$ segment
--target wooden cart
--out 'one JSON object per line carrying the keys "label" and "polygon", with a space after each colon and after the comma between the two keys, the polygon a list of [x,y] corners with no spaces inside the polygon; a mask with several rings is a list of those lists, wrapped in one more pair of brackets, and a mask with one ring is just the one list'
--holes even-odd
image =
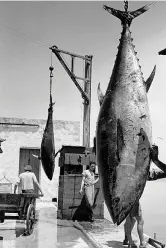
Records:
{"label": "wooden cart", "polygon": [[[3,222],[4,219],[15,219],[24,220],[26,225],[25,232],[26,235],[30,235],[33,231],[35,221],[36,201],[36,197],[37,199],[40,195],[39,194],[29,193],[19,194],[1,193],[0,196],[0,218]],[[5,216],[5,213],[18,213],[18,215],[17,216],[13,216],[11,215]]]}

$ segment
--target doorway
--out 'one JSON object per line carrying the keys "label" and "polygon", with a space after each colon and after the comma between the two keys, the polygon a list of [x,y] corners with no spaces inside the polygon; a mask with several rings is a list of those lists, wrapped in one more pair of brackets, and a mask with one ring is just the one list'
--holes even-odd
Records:
{"label": "doorway", "polygon": [[[35,158],[32,154],[39,156],[40,156],[40,148],[32,147],[20,147],[19,165],[19,174],[24,172],[24,166],[28,164],[32,166],[32,173],[33,171],[40,185],[41,168],[41,164],[39,159]],[[35,194],[36,193],[38,193],[38,189],[36,185],[34,185]],[[18,191],[19,191],[18,193],[22,192],[21,191],[19,187]]]}

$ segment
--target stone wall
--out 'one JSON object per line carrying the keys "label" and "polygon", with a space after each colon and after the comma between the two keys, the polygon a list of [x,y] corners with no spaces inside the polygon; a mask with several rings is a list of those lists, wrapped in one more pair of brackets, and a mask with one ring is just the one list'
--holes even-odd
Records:
{"label": "stone wall", "polygon": [[[0,156],[0,180],[5,174],[7,179],[8,179],[14,184],[17,178],[19,171],[19,157],[20,147],[36,147],[40,148],[42,137],[44,130],[46,122],[45,120],[29,119],[7,118],[0,118],[0,138],[6,139],[6,141],[2,143],[2,148],[3,152]],[[55,150],[58,151],[62,145],[80,145],[80,124],[78,121],[74,122],[70,121],[61,121],[56,120],[54,123]],[[55,169],[54,175],[52,181],[47,178],[41,165],[41,186],[44,192],[44,196],[43,200],[49,200],[53,197],[57,197],[58,192],[58,188],[59,170],[58,164],[59,154],[56,158]]]}

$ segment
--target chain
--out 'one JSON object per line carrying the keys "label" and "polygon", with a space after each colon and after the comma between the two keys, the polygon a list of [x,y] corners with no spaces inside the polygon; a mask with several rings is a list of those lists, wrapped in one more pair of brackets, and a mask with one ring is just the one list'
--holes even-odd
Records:
{"label": "chain", "polygon": [[53,75],[52,70],[53,72],[54,68],[52,65],[52,51],[51,53],[51,66],[49,67],[50,73],[50,96],[51,98],[52,86],[52,79]]}
{"label": "chain", "polygon": [[128,1],[124,0],[124,7],[126,13],[128,10]]}

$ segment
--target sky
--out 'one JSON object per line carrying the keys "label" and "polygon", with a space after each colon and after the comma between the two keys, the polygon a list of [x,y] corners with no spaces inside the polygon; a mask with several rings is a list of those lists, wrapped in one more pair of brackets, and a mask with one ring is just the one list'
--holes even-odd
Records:
{"label": "sky", "polygon": [[[62,49],[81,55],[92,55],[92,91],[91,114],[91,145],[94,134],[95,136],[96,123],[99,110],[99,105],[97,97],[97,86],[99,82],[104,93],[106,89],[113,69],[122,28],[119,20],[111,15],[103,9],[103,3],[114,8],[123,10],[125,4],[120,1],[75,1],[71,2],[55,1],[30,2],[20,1],[0,1],[0,117],[8,117],[38,119],[46,119],[49,101],[49,67],[51,64],[51,52],[49,47],[55,45]],[[154,66],[157,66],[156,74],[154,80],[148,93],[148,99],[151,115],[153,135],[153,140],[159,147],[160,154],[159,155],[163,162],[166,162],[165,152],[166,146],[166,56],[159,56],[158,52],[166,47],[166,1],[161,2],[157,1],[150,10],[133,20],[131,27],[133,41],[145,80],[148,78]],[[54,120],[80,121],[82,125],[83,101],[80,93],[54,54],[52,56],[52,64],[54,68],[53,87],[52,91],[53,99],[56,103],[54,109]],[[131,1],[129,4],[129,10],[134,10],[140,7],[151,2],[147,1]],[[82,61],[76,59],[76,71],[82,78],[84,70],[84,66]],[[68,61],[67,55],[63,57]]]}

